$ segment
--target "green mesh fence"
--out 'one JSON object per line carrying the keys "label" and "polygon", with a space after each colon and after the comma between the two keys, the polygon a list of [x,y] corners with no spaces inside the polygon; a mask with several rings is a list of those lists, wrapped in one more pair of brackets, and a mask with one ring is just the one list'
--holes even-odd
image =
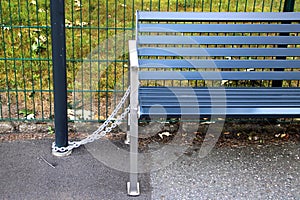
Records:
{"label": "green mesh fence", "polygon": [[[65,0],[66,15],[67,71],[69,120],[74,121],[100,121],[105,120],[120,98],[127,87],[128,58],[127,47],[127,41],[134,36],[135,19],[134,15],[136,10],[162,11],[180,11],[209,12],[213,11],[266,12],[272,11],[277,12],[283,11],[284,0],[164,0],[142,0],[138,1],[130,0],[117,1],[107,0]],[[52,64],[51,55],[52,48],[51,44],[50,11],[50,0],[7,0],[0,2],[0,120],[10,121],[17,120],[51,121],[54,115],[53,110]],[[296,2],[294,10],[300,12],[300,4]]]}

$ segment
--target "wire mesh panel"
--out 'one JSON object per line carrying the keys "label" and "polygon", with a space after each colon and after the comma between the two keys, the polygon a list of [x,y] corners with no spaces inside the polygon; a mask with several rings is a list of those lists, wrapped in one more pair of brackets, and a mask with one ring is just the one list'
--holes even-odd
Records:
{"label": "wire mesh panel", "polygon": [[[110,0],[65,0],[66,17],[65,21],[67,45],[67,74],[69,119],[73,121],[98,121],[105,120],[118,101],[127,87],[128,57],[128,40],[133,38],[135,33],[135,10],[154,11],[182,11],[205,12],[233,11],[246,12],[282,12],[284,5],[284,0],[197,0],[141,0],[137,1],[131,0],[122,1]],[[0,2],[0,120],[37,120],[44,121],[53,119],[53,108],[52,67],[51,54],[52,48],[50,35],[51,31],[50,24],[50,0],[9,0]],[[294,10],[300,12],[300,6],[296,2]]]}
{"label": "wire mesh panel", "polygon": [[20,120],[25,118],[29,119],[33,119],[37,117],[42,120],[48,120],[52,118],[52,89],[51,66],[50,25],[50,19],[48,7],[49,2],[47,0],[39,1],[32,0],[28,1],[14,0],[9,0],[0,2],[0,63],[0,120]]}

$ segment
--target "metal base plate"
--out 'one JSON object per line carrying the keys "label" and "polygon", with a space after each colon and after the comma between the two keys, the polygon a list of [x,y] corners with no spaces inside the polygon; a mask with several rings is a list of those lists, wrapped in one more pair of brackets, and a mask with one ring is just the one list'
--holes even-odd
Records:
{"label": "metal base plate", "polygon": [[135,191],[136,190],[132,191],[131,192],[130,183],[131,182],[127,182],[127,187],[128,195],[131,196],[139,196],[140,195],[140,191],[139,182],[137,182],[137,190]]}
{"label": "metal base plate", "polygon": [[52,155],[59,157],[64,157],[69,156],[72,152],[72,150],[67,151],[63,152],[59,152],[55,151],[52,150]]}

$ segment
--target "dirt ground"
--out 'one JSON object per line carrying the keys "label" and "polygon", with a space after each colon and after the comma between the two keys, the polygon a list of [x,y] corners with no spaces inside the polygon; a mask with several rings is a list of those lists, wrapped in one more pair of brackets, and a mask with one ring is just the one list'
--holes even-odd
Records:
{"label": "dirt ground", "polygon": [[[261,120],[253,119],[251,120],[227,120],[222,127],[222,131],[220,135],[217,135],[206,132],[211,124],[212,123],[208,121],[200,122],[183,122],[178,121],[165,123],[157,122],[152,123],[144,122],[140,124],[140,128],[141,132],[139,141],[141,150],[147,149],[152,143],[163,145],[177,140],[178,144],[186,144],[190,145],[192,150],[197,150],[200,145],[205,141],[210,140],[217,140],[216,147],[225,147],[223,146],[237,147],[251,145],[264,145],[278,143],[295,142],[300,141],[300,122],[296,121]],[[0,134],[0,142],[8,142],[22,140],[36,140],[49,138],[54,140],[55,134],[51,124],[20,123],[16,126],[9,127],[8,123],[1,123],[2,127],[6,127],[7,131],[2,128],[2,132]],[[81,131],[84,129],[76,130],[76,127],[71,124],[69,127],[69,140],[71,141],[83,139],[96,130],[99,124],[87,125],[90,129],[85,132]],[[114,140],[125,140],[126,135],[124,130],[118,128],[106,136],[105,139]],[[195,125],[198,126],[198,130],[188,130],[191,126],[195,127]],[[82,128],[86,126],[81,123]]]}

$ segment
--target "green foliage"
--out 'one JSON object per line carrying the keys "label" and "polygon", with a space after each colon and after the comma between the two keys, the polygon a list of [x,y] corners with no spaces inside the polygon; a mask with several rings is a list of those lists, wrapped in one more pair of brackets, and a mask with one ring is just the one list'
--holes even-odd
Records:
{"label": "green foliage", "polygon": [[[110,60],[121,60],[121,62],[112,61],[102,68],[108,75],[101,75],[100,89],[104,90],[111,89],[117,84],[118,80],[122,80],[123,67],[124,63],[122,59],[115,56],[117,50],[126,53],[127,49],[127,39],[133,35],[131,31],[125,31],[125,29],[134,28],[134,14],[135,10],[202,11],[269,11],[273,10],[277,11],[282,8],[282,1],[264,0],[265,1],[247,0],[239,1],[215,0],[181,0],[159,1],[146,0],[141,2],[132,0],[126,1],[116,1],[108,0],[90,1],[66,0],[66,31],[67,47],[68,69],[68,83],[71,90],[74,86],[73,82],[77,75],[78,70],[81,68],[82,62],[94,49],[98,49],[99,51],[96,59],[101,61]],[[33,87],[36,89],[48,89],[51,84],[51,54],[50,22],[50,6],[48,0],[10,0],[1,2],[0,6],[1,10],[1,29],[0,40],[3,51],[0,51],[0,58],[8,58],[8,61],[0,60],[0,88],[6,88],[10,89],[15,88],[30,89]],[[108,43],[115,38],[119,39],[118,46],[122,49],[116,49],[112,43]]]}
{"label": "green foliage", "polygon": [[55,133],[54,129],[50,126],[48,126],[48,133],[49,135],[53,135]]}
{"label": "green foliage", "polygon": [[25,116],[26,118],[27,115],[34,114],[34,111],[26,109],[21,109],[21,111],[20,109],[18,113],[21,115]]}

